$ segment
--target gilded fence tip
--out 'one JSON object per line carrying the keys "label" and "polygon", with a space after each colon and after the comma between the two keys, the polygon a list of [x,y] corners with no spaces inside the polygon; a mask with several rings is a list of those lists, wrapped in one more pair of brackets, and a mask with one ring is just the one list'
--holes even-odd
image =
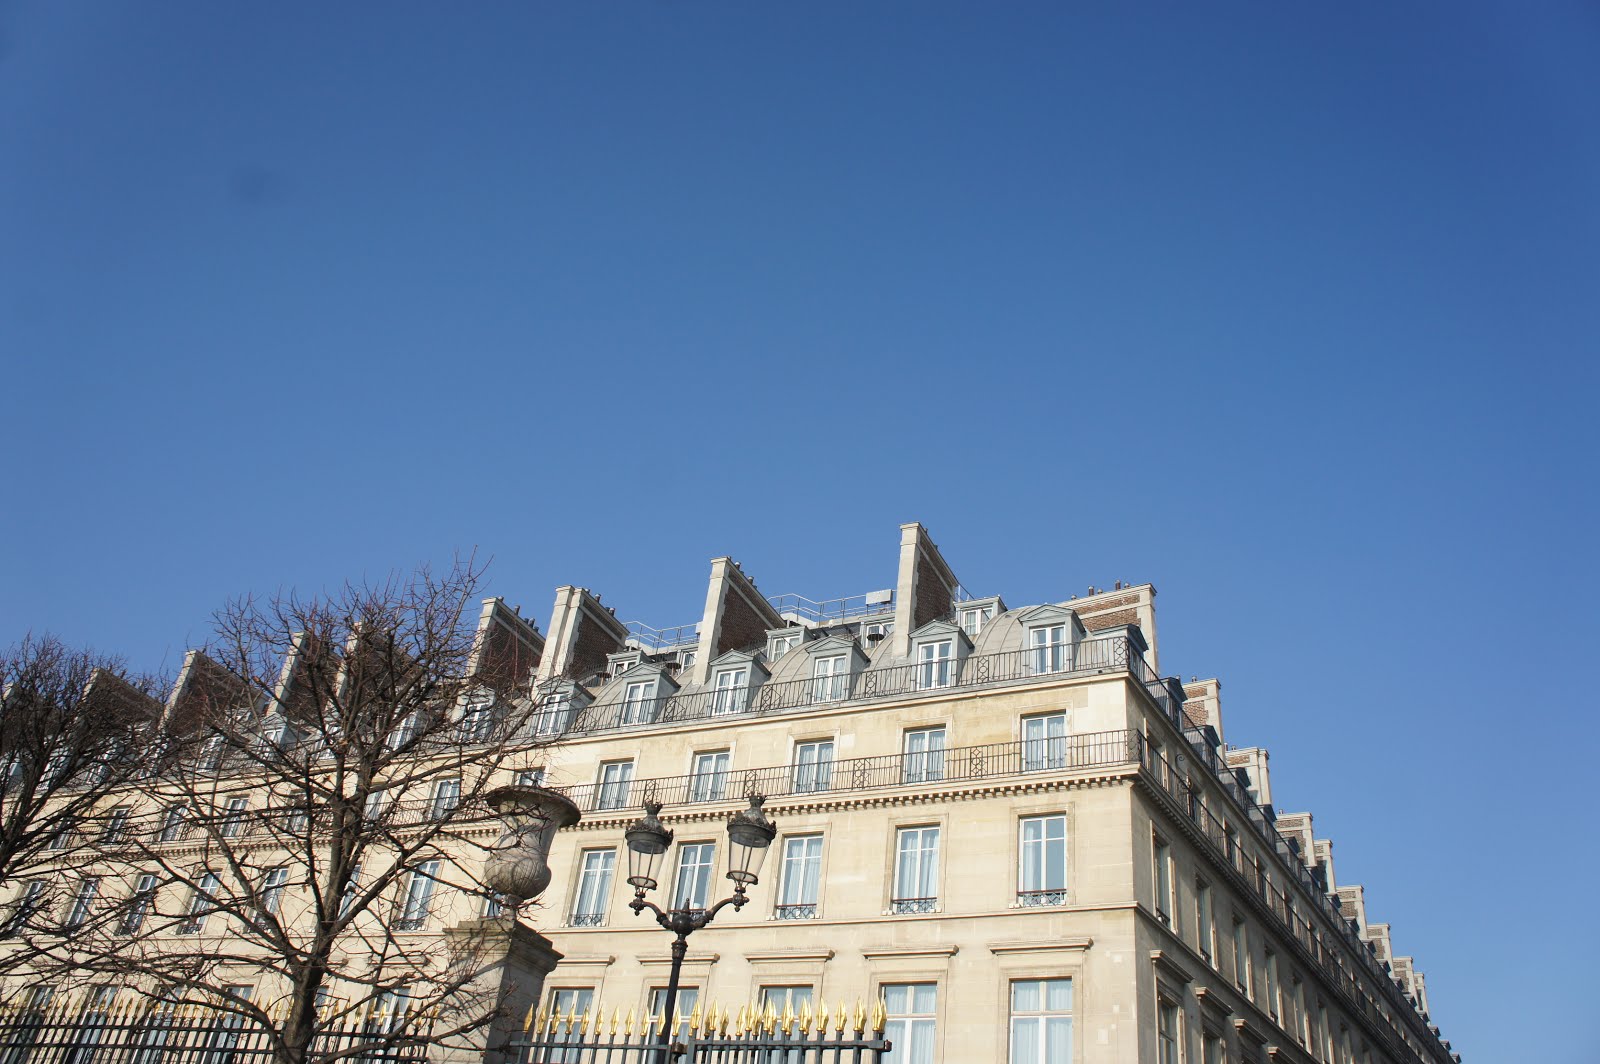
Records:
{"label": "gilded fence tip", "polygon": [[774,1033],[777,1027],[779,1018],[773,1003],[769,999],[764,1013],[761,1018],[763,1027],[768,1034]]}
{"label": "gilded fence tip", "polygon": [[810,1034],[813,1016],[809,1002],[803,1002],[799,1011],[798,1018],[799,1028],[802,1034]]}
{"label": "gilded fence tip", "polygon": [[841,1037],[847,1028],[849,1014],[847,1003],[841,997],[836,1004],[836,1031]]}
{"label": "gilded fence tip", "polygon": [[854,1031],[858,1033],[864,1033],[867,1021],[867,1013],[863,1002],[858,997],[852,1025]]}
{"label": "gilded fence tip", "polygon": [[630,1037],[635,1034],[636,1024],[636,1012],[632,1007],[626,1017],[626,1034]]}
{"label": "gilded fence tip", "polygon": [[530,1004],[525,1014],[523,1025],[523,1029],[525,1033],[542,1025],[545,1017],[545,1011],[543,1005]]}
{"label": "gilded fence tip", "polygon": [[886,1025],[887,1013],[885,1000],[880,997],[875,1002],[871,1016],[872,1028],[875,1034],[881,1035]]}

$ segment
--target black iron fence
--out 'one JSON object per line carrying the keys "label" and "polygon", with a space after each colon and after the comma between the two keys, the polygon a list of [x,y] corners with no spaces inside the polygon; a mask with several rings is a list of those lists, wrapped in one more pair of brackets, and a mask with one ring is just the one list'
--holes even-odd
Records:
{"label": "black iron fence", "polygon": [[[38,1007],[22,1006],[0,1010],[0,1064],[268,1064],[276,1058],[271,1033],[242,1014],[220,1010],[160,1005],[107,1008],[90,1003]],[[311,1059],[346,1061],[352,1064],[427,1064],[427,1042],[422,1027],[392,1018],[378,1017],[367,1021],[324,1029],[315,1036],[311,1049]]]}
{"label": "black iron fence", "polygon": [[661,1017],[648,1017],[636,1025],[632,1013],[625,1020],[616,1012],[608,1022],[603,1015],[540,1015],[535,1022],[507,1046],[510,1064],[878,1064],[893,1046],[882,1037],[885,1019],[881,1003],[869,1014],[859,1005],[853,1016],[842,1007],[830,1016],[825,1006],[814,1015],[806,1004],[797,1015],[789,1005],[780,1017],[770,1003],[763,1012],[753,1007],[742,1007],[737,1014],[696,1008],[687,1021],[679,1016],[668,1035]]}

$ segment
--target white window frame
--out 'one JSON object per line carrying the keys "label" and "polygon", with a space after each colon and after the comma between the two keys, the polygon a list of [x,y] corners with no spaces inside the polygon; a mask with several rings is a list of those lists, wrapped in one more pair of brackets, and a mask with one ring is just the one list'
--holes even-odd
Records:
{"label": "white window frame", "polygon": [[917,686],[919,690],[943,689],[953,685],[955,676],[954,639],[940,639],[921,642],[917,647]]}
{"label": "white window frame", "polygon": [[671,908],[703,911],[707,907],[715,865],[715,843],[710,841],[683,843],[679,845],[677,868],[675,873]]}
{"label": "white window frame", "polygon": [[934,1060],[937,1046],[937,984],[932,982],[913,983],[884,983],[879,988],[879,995],[885,1004],[887,1015],[884,1036],[893,1046],[892,1055],[884,1059],[897,1063],[917,1064]]}
{"label": "white window frame", "polygon": [[991,604],[983,606],[962,608],[959,613],[959,627],[970,639],[975,639],[986,625],[994,616],[994,608]]}
{"label": "white window frame", "polygon": [[1159,835],[1152,835],[1152,863],[1154,890],[1154,900],[1157,918],[1169,926],[1175,926],[1176,900],[1174,896],[1174,881],[1172,873],[1172,858],[1170,844]]}
{"label": "white window frame", "polygon": [[812,668],[813,702],[820,703],[843,701],[849,697],[849,654],[824,655],[814,659]]}
{"label": "white window frame", "polygon": [[286,892],[290,869],[286,866],[278,866],[269,870],[264,878],[260,894],[261,909],[265,913],[276,916],[280,913],[283,897]]}
{"label": "white window frame", "polygon": [[724,797],[731,758],[730,750],[696,752],[694,758],[693,771],[691,775],[689,801],[694,802],[717,801]]}
{"label": "white window frame", "polygon": [[747,666],[741,666],[719,669],[713,677],[713,698],[711,710],[712,715],[720,715],[741,713],[746,709],[749,690]]}
{"label": "white window frame", "polygon": [[657,682],[652,680],[632,681],[625,686],[620,723],[626,725],[652,722],[654,718],[654,709],[657,697]]}
{"label": "white window frame", "polygon": [[443,820],[451,815],[460,804],[463,780],[459,777],[436,780],[432,787],[429,802],[429,818],[435,821]]}
{"label": "white window frame", "polygon": [[228,800],[218,833],[221,838],[231,839],[239,837],[243,833],[244,823],[244,814],[249,806],[249,799],[245,797],[233,797]]}
{"label": "white window frame", "polygon": [[814,793],[830,790],[834,759],[835,744],[831,738],[796,742],[793,763],[792,786],[795,793]]}
{"label": "white window frame", "polygon": [[99,892],[100,880],[99,876],[82,876],[74,893],[69,911],[64,923],[66,929],[76,929],[87,921]]}
{"label": "white window frame", "polygon": [[[1018,818],[1018,837],[1017,904],[1022,907],[1065,904],[1068,896],[1069,880],[1068,834],[1065,813],[1050,813]],[[1059,855],[1057,859],[1052,859],[1052,853]]]}
{"label": "white window frame", "polygon": [[803,638],[803,634],[799,632],[792,632],[781,635],[769,636],[767,655],[769,661],[775,661],[791,650],[801,645]]}
{"label": "white window frame", "polygon": [[[1008,1049],[1009,1064],[1068,1064],[1072,1061],[1074,988],[1070,978],[1027,978],[1012,980],[1008,987],[1009,1028]],[[1037,985],[1039,1009],[1018,1008],[1017,987],[1031,985]],[[1058,988],[1065,983],[1067,1002],[1065,1008],[1050,1006],[1052,986]],[[1028,1026],[1036,1029],[1030,1040],[1034,1051],[1029,1052],[1018,1032]],[[1065,1028],[1064,1046],[1058,1044],[1056,1053],[1051,1052],[1051,1034],[1060,1032]]]}
{"label": "white window frame", "polygon": [[1064,710],[1026,716],[1021,719],[1023,771],[1042,771],[1057,770],[1067,767],[1067,715]]}
{"label": "white window frame", "polygon": [[1069,666],[1068,653],[1067,625],[1062,621],[1028,628],[1029,665],[1032,674],[1040,675],[1067,671]]}
{"label": "white window frame", "polygon": [[438,884],[438,874],[443,862],[436,859],[421,863],[410,871],[396,930],[401,931],[418,931],[425,927],[430,916],[433,896]]}
{"label": "white window frame", "polygon": [[121,933],[131,936],[141,930],[145,919],[153,908],[158,882],[157,876],[151,873],[140,873],[136,879],[134,889],[131,893],[120,924]]}
{"label": "white window frame", "polygon": [[946,728],[943,724],[909,729],[903,733],[903,760],[902,783],[938,782],[945,778]]}
{"label": "white window frame", "polygon": [[938,908],[941,829],[940,825],[921,825],[897,828],[896,835],[893,893],[890,902],[891,913],[908,914],[936,912]]}
{"label": "white window frame", "polygon": [[634,764],[633,759],[602,762],[600,766],[595,809],[600,810],[613,810],[625,808],[629,803]]}
{"label": "white window frame", "polygon": [[617,852],[614,847],[586,849],[580,852],[579,874],[568,924],[575,927],[604,926],[614,874]]}
{"label": "white window frame", "polygon": [[823,837],[820,832],[785,837],[782,855],[782,874],[775,916],[779,919],[809,919],[817,917],[821,890]]}

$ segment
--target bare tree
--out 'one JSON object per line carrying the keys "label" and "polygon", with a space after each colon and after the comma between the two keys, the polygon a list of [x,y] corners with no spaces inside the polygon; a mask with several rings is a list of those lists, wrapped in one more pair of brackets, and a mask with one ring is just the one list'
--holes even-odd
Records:
{"label": "bare tree", "polygon": [[[121,901],[84,916],[52,953],[58,971],[82,980],[125,983],[166,1004],[202,1003],[264,1031],[275,1060],[287,1064],[371,1054],[390,1042],[451,1044],[495,1019],[498,1001],[464,991],[496,960],[494,927],[472,919],[497,912],[496,899],[482,881],[483,858],[501,829],[482,797],[531,765],[533,705],[526,695],[539,637],[495,599],[478,612],[481,569],[466,561],[438,576],[426,570],[325,596],[239,600],[218,613],[216,638],[204,652],[191,652],[168,704],[166,727],[174,753],[144,789],[137,825],[103,840],[100,874],[122,882]],[[322,1037],[355,1023],[370,1037],[357,1044]]]}
{"label": "bare tree", "polygon": [[11,940],[10,948],[0,949],[0,971],[12,970],[30,960],[34,934],[56,929],[51,915],[61,903],[65,881],[58,870],[79,863],[96,840],[91,820],[108,798],[151,769],[163,746],[158,739],[163,705],[151,694],[163,685],[153,676],[128,677],[122,660],[70,647],[54,636],[29,636],[0,654],[0,887],[9,887],[15,897],[0,923],[0,934]]}

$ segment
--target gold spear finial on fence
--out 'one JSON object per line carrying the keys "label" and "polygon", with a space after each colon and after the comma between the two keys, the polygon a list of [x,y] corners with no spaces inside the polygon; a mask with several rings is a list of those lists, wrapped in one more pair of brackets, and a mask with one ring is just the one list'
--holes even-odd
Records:
{"label": "gold spear finial on fence", "polygon": [[836,1004],[836,1025],[835,1029],[838,1035],[842,1036],[847,1027],[848,1021],[848,1006],[844,999],[840,998]]}
{"label": "gold spear finial on fence", "polygon": [[786,1036],[790,1034],[797,1019],[796,1013],[794,1012],[792,1000],[786,1000],[785,1007],[781,1019],[781,1029]]}
{"label": "gold spear finial on fence", "polygon": [[636,1026],[636,1011],[631,1007],[626,1019],[626,1034],[630,1037],[634,1035]]}
{"label": "gold spear finial on fence", "polygon": [[578,1015],[576,1009],[576,1000],[569,1007],[569,1012],[565,1019],[566,1029],[569,1034],[576,1028],[578,1020]]}
{"label": "gold spear finial on fence", "polygon": [[702,1026],[703,1020],[707,1018],[709,1014],[709,1010],[703,1010],[701,1002],[697,999],[695,1006],[690,1015],[689,1020],[689,1028],[691,1033],[698,1036]]}
{"label": "gold spear finial on fence", "polygon": [[738,1011],[735,1023],[735,1036],[743,1036],[747,1028],[748,1010],[748,1005],[741,1004]]}
{"label": "gold spear finial on fence", "polygon": [[825,999],[819,1000],[816,1016],[817,1028],[819,1035],[825,1035],[829,1020],[829,1012]]}
{"label": "gold spear finial on fence", "polygon": [[886,1004],[883,998],[879,997],[875,1002],[871,1016],[872,1028],[875,1034],[881,1035],[885,1027],[887,1015]]}
{"label": "gold spear finial on fence", "polygon": [[866,1027],[867,1015],[864,1003],[858,998],[852,1025],[854,1031],[858,1034],[864,1033]]}
{"label": "gold spear finial on fence", "polygon": [[776,1030],[779,1018],[773,1002],[770,999],[767,1003],[765,1011],[762,1017],[762,1025],[768,1035],[773,1034]]}
{"label": "gold spear finial on fence", "polygon": [[802,1002],[798,1015],[799,1028],[802,1034],[808,1034],[810,1033],[813,1016],[809,1002]]}

